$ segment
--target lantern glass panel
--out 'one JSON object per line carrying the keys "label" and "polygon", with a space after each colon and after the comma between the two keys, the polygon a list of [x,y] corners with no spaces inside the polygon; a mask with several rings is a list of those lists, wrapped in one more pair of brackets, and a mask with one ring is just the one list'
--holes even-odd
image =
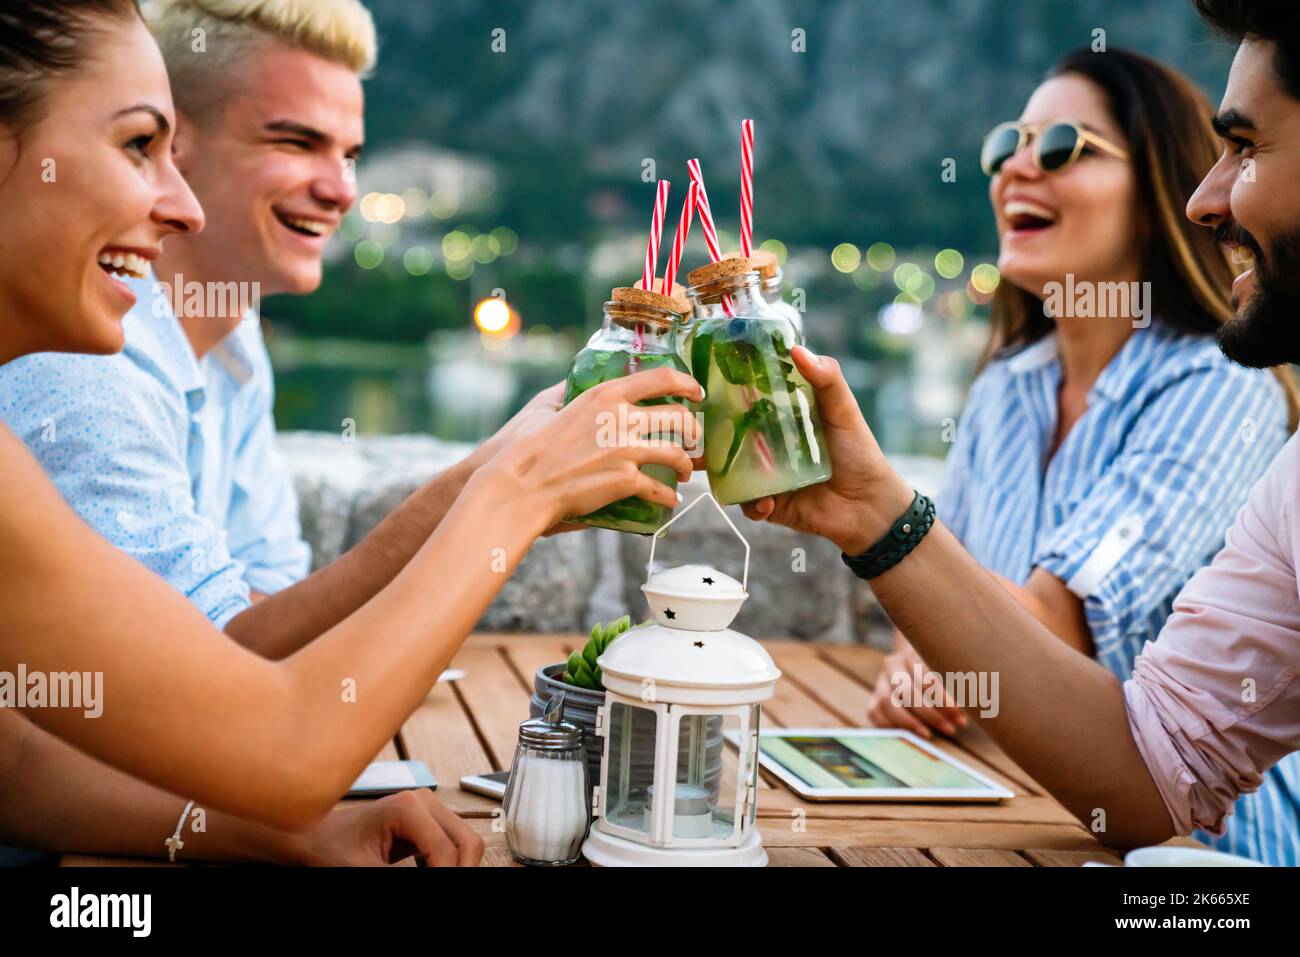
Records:
{"label": "lantern glass panel", "polygon": [[747,822],[746,826],[752,828],[755,820],[758,792],[759,764],[758,745],[761,714],[761,706],[755,703],[751,708],[749,719],[750,751],[748,775],[748,781],[753,797],[749,804],[747,811]]}
{"label": "lantern glass panel", "polygon": [[735,751],[726,745],[725,735],[738,735],[741,727],[740,716],[733,714],[684,714],[680,716],[678,761],[673,819],[673,839],[697,839],[726,840],[735,832],[738,776],[738,763]]}
{"label": "lantern glass panel", "polygon": [[649,834],[650,828],[647,814],[654,777],[656,742],[657,715],[655,711],[615,701],[609,706],[608,759],[606,790],[606,817],[611,824]]}

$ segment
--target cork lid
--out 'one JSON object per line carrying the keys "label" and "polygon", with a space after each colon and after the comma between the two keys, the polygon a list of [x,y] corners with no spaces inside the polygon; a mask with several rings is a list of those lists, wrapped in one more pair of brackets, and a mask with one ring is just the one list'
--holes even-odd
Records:
{"label": "cork lid", "polygon": [[[762,279],[766,280],[774,278],[779,270],[779,264],[776,254],[768,250],[754,249],[748,259],[750,268],[758,272]],[[733,251],[725,254],[724,259],[740,259],[744,258],[739,251]]]}
{"label": "cork lid", "polygon": [[726,259],[700,267],[690,272],[688,276],[688,283],[692,286],[698,286],[720,280],[741,276],[754,270],[748,259],[740,258]]}
{"label": "cork lid", "polygon": [[[655,292],[641,289],[639,285],[632,287],[618,287],[613,289],[611,293],[611,301],[632,305],[639,305],[655,307],[679,315],[689,312],[689,306],[684,296],[680,298],[665,296]],[[675,285],[674,291],[680,288]]]}
{"label": "cork lid", "polygon": [[[679,312],[685,315],[691,312],[690,302],[685,287],[678,283],[674,282],[669,296],[675,303],[674,309]],[[643,289],[642,282],[639,278],[631,288],[639,291]]]}

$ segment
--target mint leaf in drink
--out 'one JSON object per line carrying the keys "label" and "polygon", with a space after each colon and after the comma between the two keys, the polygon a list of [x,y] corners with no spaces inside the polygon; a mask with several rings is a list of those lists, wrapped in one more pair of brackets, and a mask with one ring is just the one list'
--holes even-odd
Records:
{"label": "mint leaf in drink", "polygon": [[733,423],[734,427],[732,442],[729,448],[726,460],[721,470],[721,475],[727,475],[742,445],[747,432],[756,431],[771,434],[774,428],[779,435],[779,422],[776,418],[776,407],[770,399],[764,398],[757,401],[747,410],[734,418]]}

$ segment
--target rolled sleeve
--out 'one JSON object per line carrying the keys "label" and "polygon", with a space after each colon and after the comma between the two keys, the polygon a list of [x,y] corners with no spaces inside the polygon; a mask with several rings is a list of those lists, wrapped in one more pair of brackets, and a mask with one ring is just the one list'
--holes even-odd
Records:
{"label": "rolled sleeve", "polygon": [[1263,473],[1285,435],[1285,409],[1275,382],[1249,371],[1220,365],[1190,370],[1153,394],[1119,455],[1061,527],[1035,553],[1034,564],[1058,577],[1082,600],[1097,659],[1122,679],[1128,678],[1147,636],[1157,631],[1171,610],[1173,595],[1223,543],[1223,534],[1246,497],[1249,478]]}
{"label": "rolled sleeve", "polygon": [[181,395],[173,395],[122,356],[91,357],[44,354],[31,356],[0,371],[1,414],[37,457],[66,501],[103,537],[165,579],[221,627],[250,604],[242,567],[227,551],[224,532],[196,511],[185,450],[189,411]]}
{"label": "rolled sleeve", "polygon": [[1295,570],[1296,548],[1292,508],[1297,494],[1297,444],[1294,438],[1255,489],[1227,537],[1227,544],[1211,565],[1197,573],[1176,600],[1172,617],[1160,637],[1144,649],[1124,690],[1131,731],[1180,834],[1200,828],[1214,834],[1223,834],[1227,815],[1238,795],[1258,790],[1268,769],[1300,746],[1300,685],[1297,681],[1297,662],[1300,658],[1300,611]]}

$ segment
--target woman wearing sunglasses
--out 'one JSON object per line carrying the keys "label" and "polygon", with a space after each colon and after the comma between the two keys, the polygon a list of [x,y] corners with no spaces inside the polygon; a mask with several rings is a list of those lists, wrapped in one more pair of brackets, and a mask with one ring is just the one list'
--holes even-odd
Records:
{"label": "woman wearing sunglasses", "polygon": [[[993,302],[991,339],[958,427],[937,512],[971,554],[1060,639],[1126,679],[1144,642],[1155,638],[1183,584],[1217,552],[1249,489],[1284,443],[1296,388],[1287,376],[1250,371],[1229,363],[1217,347],[1213,332],[1231,316],[1232,269],[1209,231],[1190,223],[1182,208],[1218,154],[1207,101],[1184,77],[1144,56],[1113,50],[1069,53],[1030,98],[1019,121],[994,127],[981,151],[999,236],[1001,283]],[[1224,850],[1293,865],[1300,854],[1300,756],[1291,756],[1270,772],[1265,788],[1240,800],[1223,839],[1207,838]],[[876,724],[952,734],[967,722],[956,706],[908,707],[924,664],[900,634],[875,688],[870,716]]]}
{"label": "woman wearing sunglasses", "polygon": [[[628,421],[636,401],[661,395],[701,398],[693,379],[661,368],[593,389],[562,411],[528,418],[474,476],[433,534],[392,583],[352,615],[283,661],[269,661],[234,643],[179,594],[97,536],[66,506],[21,442],[0,424],[0,842],[56,850],[225,857],[325,860],[380,863],[401,837],[434,863],[474,863],[483,844],[455,815],[415,793],[388,803],[383,813],[329,811],[422,699],[535,538],[568,515],[582,514],[630,494],[676,505],[675,492],[639,471],[649,461],[667,465],[688,479],[692,464],[680,445],[632,436],[619,448],[597,441],[600,420]],[[128,253],[151,261],[164,241],[180,241],[203,226],[202,211],[171,160],[174,110],[162,57],[132,0],[3,0],[0,4],[0,287],[0,363],[37,351],[109,353],[123,348],[122,318],[135,297],[115,276]],[[103,689],[100,695],[43,700],[34,689],[69,689],[74,675]],[[193,829],[188,798],[206,811],[206,830]],[[690,415],[682,423],[684,441],[696,441]],[[286,833],[311,828],[312,840]]]}

